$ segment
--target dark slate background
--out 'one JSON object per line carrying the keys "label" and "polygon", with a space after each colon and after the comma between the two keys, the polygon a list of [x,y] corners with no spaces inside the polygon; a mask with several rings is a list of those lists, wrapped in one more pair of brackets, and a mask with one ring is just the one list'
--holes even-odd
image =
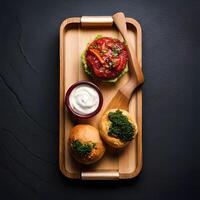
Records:
{"label": "dark slate background", "polygon": [[[199,157],[200,149],[200,93],[199,66],[200,52],[200,1],[190,0],[157,1],[143,0],[124,1],[120,0],[93,1],[59,0],[10,1],[0,0],[0,119],[0,199],[78,199],[150,199],[200,199],[199,191],[200,185],[200,161]],[[60,173],[58,165],[58,120],[59,40],[58,36],[60,23],[66,18],[73,16],[92,15],[110,15],[119,10],[124,11],[127,16],[137,19],[141,24],[143,32],[143,65],[145,77],[145,84],[143,88],[143,150],[144,166],[141,174],[136,180],[111,182],[94,182],[72,181],[67,179]]]}

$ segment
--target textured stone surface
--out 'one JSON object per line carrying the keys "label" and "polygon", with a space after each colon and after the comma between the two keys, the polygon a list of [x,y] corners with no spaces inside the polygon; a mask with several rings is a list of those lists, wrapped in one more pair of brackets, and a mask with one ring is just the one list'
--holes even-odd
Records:
{"label": "textured stone surface", "polygon": [[[200,9],[200,2],[195,0],[185,1],[181,0],[167,1],[146,0],[122,1],[117,0],[95,1],[60,0],[10,1],[0,0],[0,7],[0,152],[0,199],[75,199],[79,198],[84,199],[143,199],[199,199],[198,192],[199,187],[200,165],[199,155],[200,151],[199,119],[200,103],[199,73],[200,43],[199,37],[200,33],[199,15]],[[63,177],[59,170],[58,163],[58,92],[59,70],[59,40],[58,36],[60,23],[66,18],[71,16],[92,15],[110,15],[119,10],[124,11],[127,16],[137,19],[141,24],[143,32],[143,65],[145,76],[145,84],[143,88],[143,150],[144,166],[141,175],[136,180],[113,182],[92,182],[72,181]]]}

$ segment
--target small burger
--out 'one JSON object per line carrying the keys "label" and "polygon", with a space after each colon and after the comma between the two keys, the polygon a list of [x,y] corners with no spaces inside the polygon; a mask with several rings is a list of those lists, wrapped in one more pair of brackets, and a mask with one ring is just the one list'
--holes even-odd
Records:
{"label": "small burger", "polygon": [[71,153],[75,160],[83,164],[91,164],[97,162],[103,155],[105,151],[105,148],[103,143],[100,137],[99,132],[95,127],[88,125],[84,124],[80,124],[73,127],[70,133],[68,141],[68,146]]}
{"label": "small burger", "polygon": [[95,40],[89,44],[85,51],[82,53],[81,58],[84,70],[88,75],[95,79],[97,79],[104,82],[115,82],[121,77],[128,71],[128,57],[127,48],[125,44],[126,43],[121,42],[120,40],[109,37],[105,37],[97,36]]}
{"label": "small burger", "polygon": [[126,110],[120,109],[111,109],[104,113],[101,119],[99,126],[100,134],[103,140],[109,145],[114,148],[115,148],[119,149],[124,147],[130,143],[135,137],[138,131],[136,122]]}

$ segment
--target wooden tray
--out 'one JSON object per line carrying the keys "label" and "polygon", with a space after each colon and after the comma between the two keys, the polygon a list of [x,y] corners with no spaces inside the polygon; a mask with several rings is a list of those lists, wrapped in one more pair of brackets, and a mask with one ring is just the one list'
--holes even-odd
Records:
{"label": "wooden tray", "polygon": [[[96,35],[110,36],[122,40],[121,36],[117,29],[114,27],[112,17],[88,17],[86,16],[81,18],[77,17],[65,19],[60,28],[60,89],[59,122],[59,130],[60,134],[59,147],[59,163],[61,172],[67,177],[77,179],[97,180],[98,179],[104,180],[111,179],[123,179],[132,178],[138,175],[141,170],[142,164],[142,91],[140,90],[135,93],[132,98],[129,105],[129,111],[136,120],[138,125],[138,134],[135,140],[133,140],[129,146],[122,151],[113,154],[108,149],[102,159],[98,162],[90,166],[83,166],[77,163],[69,154],[67,146],[67,141],[70,130],[77,122],[70,119],[64,105],[64,97],[66,92],[70,85],[79,80],[88,80],[88,78],[85,74],[81,65],[81,61],[80,57],[82,52],[86,47],[89,42],[93,41]],[[135,20],[131,18],[126,18],[128,30],[132,44],[133,44],[138,59],[141,65],[142,54],[141,35],[141,28],[139,23]],[[104,99],[103,110],[115,94],[119,87],[126,83],[129,78],[129,74],[125,74],[115,85],[96,83],[101,89]],[[86,121],[82,121],[81,123],[88,123],[97,127],[98,129],[98,121],[102,114],[102,112],[96,116]]]}

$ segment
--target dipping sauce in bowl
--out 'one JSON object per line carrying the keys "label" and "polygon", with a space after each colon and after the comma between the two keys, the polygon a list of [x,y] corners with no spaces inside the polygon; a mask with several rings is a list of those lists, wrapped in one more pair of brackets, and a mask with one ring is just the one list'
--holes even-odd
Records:
{"label": "dipping sauce in bowl", "polygon": [[70,112],[74,115],[79,118],[89,118],[97,114],[100,110],[102,106],[103,100],[103,98],[99,88],[94,84],[88,81],[79,81],[72,85],[71,85],[66,94],[65,99],[65,104]]}

